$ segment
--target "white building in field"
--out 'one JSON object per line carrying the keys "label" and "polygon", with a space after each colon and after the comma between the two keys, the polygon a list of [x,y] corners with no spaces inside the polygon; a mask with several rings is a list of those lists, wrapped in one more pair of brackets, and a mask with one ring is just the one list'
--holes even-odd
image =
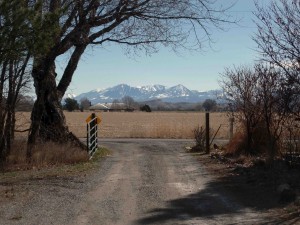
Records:
{"label": "white building in field", "polygon": [[120,111],[134,111],[134,109],[132,108],[127,107],[127,105],[123,103],[99,103],[90,107],[89,110],[94,111],[103,111],[107,112]]}

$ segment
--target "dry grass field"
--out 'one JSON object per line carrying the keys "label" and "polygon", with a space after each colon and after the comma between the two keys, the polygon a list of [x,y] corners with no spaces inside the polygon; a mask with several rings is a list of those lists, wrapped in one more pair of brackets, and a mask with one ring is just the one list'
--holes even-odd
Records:
{"label": "dry grass field", "polygon": [[[205,114],[201,112],[153,112],[149,113],[143,112],[96,112],[96,115],[101,118],[101,120],[99,136],[107,138],[176,138],[180,139],[189,138],[193,138],[193,130],[198,126],[205,126]],[[69,128],[73,133],[79,137],[86,137],[86,119],[92,112],[65,112],[66,117]],[[213,133],[215,133],[221,124],[221,127],[216,137],[219,138],[228,138],[229,123],[226,113],[210,113],[210,123]],[[22,130],[28,128],[29,124],[30,113],[18,113],[17,129]],[[16,136],[26,136],[26,133],[16,133]]]}

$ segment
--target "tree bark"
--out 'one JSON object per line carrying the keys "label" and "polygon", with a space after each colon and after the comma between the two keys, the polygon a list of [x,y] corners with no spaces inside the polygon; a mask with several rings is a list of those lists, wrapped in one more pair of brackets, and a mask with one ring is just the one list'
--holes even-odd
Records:
{"label": "tree bark", "polygon": [[[46,142],[52,141],[53,142],[64,144],[68,143],[86,150],[86,146],[74,135],[69,130],[66,124],[66,120],[62,109],[61,100],[64,93],[58,90],[56,83],[55,63],[53,59],[45,58],[35,62],[32,73],[34,80],[34,84],[36,92],[37,98],[34,104],[31,116],[31,126],[28,138],[27,155],[27,159],[30,161],[32,157],[32,150],[37,141]],[[78,63],[76,60],[72,63]],[[76,67],[75,67],[73,72],[75,71]],[[79,62],[80,55],[78,59]]]}

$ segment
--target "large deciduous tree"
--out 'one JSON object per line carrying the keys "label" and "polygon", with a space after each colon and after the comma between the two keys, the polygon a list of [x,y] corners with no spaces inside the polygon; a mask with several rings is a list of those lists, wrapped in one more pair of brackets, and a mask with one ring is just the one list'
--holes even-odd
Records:
{"label": "large deciduous tree", "polygon": [[276,67],[260,62],[260,64],[256,64],[252,68],[244,66],[226,70],[222,75],[221,85],[224,91],[224,95],[234,116],[241,125],[242,130],[245,135],[245,145],[243,150],[248,154],[255,154],[265,150],[271,162],[279,151],[279,143],[282,137],[283,128],[288,117],[285,111],[281,109],[283,100],[281,97],[282,90],[281,79],[281,70]]}
{"label": "large deciduous tree", "polygon": [[288,112],[293,113],[299,116],[300,108],[300,28],[300,0],[272,0],[270,4],[264,5],[257,1],[256,2],[257,13],[255,13],[257,18],[257,26],[258,30],[254,38],[259,50],[262,54],[262,60],[269,62],[271,65],[281,69],[281,81],[282,91],[281,96],[285,104],[281,107]]}
{"label": "large deciduous tree", "polygon": [[281,109],[282,107],[282,100],[281,95],[282,91],[281,78],[281,73],[283,72],[275,67],[262,64],[257,64],[254,68],[255,72],[255,76],[258,78],[257,89],[258,98],[260,103],[259,107],[261,118],[262,123],[260,129],[265,132],[265,143],[267,150],[267,154],[270,162],[272,162],[274,158],[279,151],[279,142],[282,137],[283,128],[288,116],[285,111]]}
{"label": "large deciduous tree", "polygon": [[122,103],[124,103],[126,107],[126,110],[130,110],[128,111],[135,109],[133,108],[137,105],[133,98],[130,96],[125,96],[121,99]]}
{"label": "large deciduous tree", "polygon": [[[214,0],[113,0],[41,0],[39,1],[28,1],[27,7],[38,8],[37,16],[41,22],[32,27],[37,29],[36,33],[41,32],[45,37],[37,36],[36,38],[47,38],[49,44],[44,52],[39,52],[34,55],[32,74],[37,99],[34,105],[31,118],[32,122],[28,139],[28,149],[27,156],[31,158],[31,148],[38,137],[46,141],[65,142],[71,140],[76,142],[76,138],[68,131],[60,103],[71,81],[81,56],[89,45],[102,45],[108,42],[122,44],[138,51],[143,50],[147,53],[155,52],[160,45],[174,47],[194,47],[201,48],[204,40],[210,39],[210,28],[219,28],[226,22],[230,22],[226,14],[226,9],[220,7]],[[55,62],[58,57],[68,52],[70,57],[60,79],[56,80]]]}
{"label": "large deciduous tree", "polygon": [[258,96],[258,78],[255,73],[254,70],[246,66],[241,66],[239,67],[235,67],[232,69],[227,68],[222,75],[221,87],[222,87],[227,101],[229,106],[230,111],[234,113],[233,116],[242,124],[246,138],[246,143],[244,151],[248,154],[254,154],[256,150],[254,144],[254,133],[258,126],[261,121],[260,100]]}
{"label": "large deciduous tree", "polygon": [[91,101],[86,98],[82,98],[81,100],[80,98],[80,109],[81,111],[88,110],[91,105]]}

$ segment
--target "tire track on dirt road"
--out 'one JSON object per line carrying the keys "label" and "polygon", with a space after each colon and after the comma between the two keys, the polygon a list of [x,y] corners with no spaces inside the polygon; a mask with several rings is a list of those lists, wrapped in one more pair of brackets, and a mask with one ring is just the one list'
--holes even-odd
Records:
{"label": "tire track on dirt road", "polygon": [[197,161],[196,158],[184,152],[183,147],[190,141],[154,140],[133,140],[129,139],[125,140],[102,141],[101,144],[113,151],[112,156],[106,159],[104,163],[109,164],[108,169],[103,171],[99,171],[98,180],[93,189],[87,193],[85,199],[77,210],[78,214],[74,221],[69,224],[119,224],[121,225],[132,224],[140,225],[149,224],[258,224],[263,221],[260,214],[237,203],[224,192],[223,187],[219,185],[210,185],[214,179]]}

